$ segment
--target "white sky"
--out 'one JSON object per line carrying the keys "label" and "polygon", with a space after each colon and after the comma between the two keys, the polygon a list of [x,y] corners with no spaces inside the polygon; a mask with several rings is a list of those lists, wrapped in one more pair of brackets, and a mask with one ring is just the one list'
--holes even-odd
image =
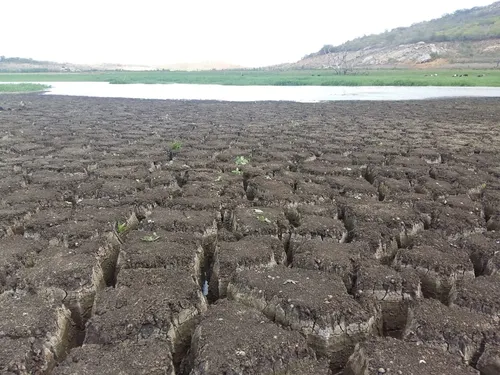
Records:
{"label": "white sky", "polygon": [[439,17],[454,10],[491,4],[495,0],[348,0],[344,1],[324,0],[299,1],[294,4],[289,0],[255,0],[249,1],[227,0],[83,0],[2,0],[0,14],[0,55],[79,63],[96,63],[100,62],[155,65],[185,62],[220,61],[248,66],[260,66],[295,61],[309,53],[316,52],[325,44],[339,44],[352,38]]}

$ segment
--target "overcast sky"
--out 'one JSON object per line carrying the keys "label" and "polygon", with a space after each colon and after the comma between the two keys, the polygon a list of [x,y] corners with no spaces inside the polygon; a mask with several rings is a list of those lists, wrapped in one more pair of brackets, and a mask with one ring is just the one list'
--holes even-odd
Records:
{"label": "overcast sky", "polygon": [[317,51],[325,44],[338,44],[356,37],[439,17],[444,14],[460,9],[491,4],[494,0],[422,0],[418,1],[398,0],[315,0],[299,1],[294,4],[289,0],[255,0],[249,1],[227,0],[120,0],[2,0],[0,23],[0,55],[79,63],[95,63],[102,62],[136,64],[165,64],[183,62],[220,61],[248,66],[257,66],[296,61],[306,54]]}

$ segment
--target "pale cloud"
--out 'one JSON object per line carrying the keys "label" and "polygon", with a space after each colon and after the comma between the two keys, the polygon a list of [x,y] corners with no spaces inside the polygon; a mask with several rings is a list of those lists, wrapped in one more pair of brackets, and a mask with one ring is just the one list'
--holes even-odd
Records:
{"label": "pale cloud", "polygon": [[416,2],[396,0],[349,0],[345,1],[311,0],[299,2],[276,0],[256,0],[248,2],[224,0],[157,1],[153,0],[130,1],[100,0],[75,1],[61,0],[3,0],[0,22],[0,55],[30,57],[38,59],[84,63],[104,62],[138,64],[163,64],[183,62],[221,61],[249,66],[257,66],[296,61],[306,54],[317,51],[325,44],[338,44],[352,38],[438,17],[454,10],[491,4],[493,0],[423,0]]}

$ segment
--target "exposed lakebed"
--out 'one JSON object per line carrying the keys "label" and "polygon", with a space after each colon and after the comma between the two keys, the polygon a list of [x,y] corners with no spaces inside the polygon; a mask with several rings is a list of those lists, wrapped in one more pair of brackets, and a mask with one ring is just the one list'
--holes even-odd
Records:
{"label": "exposed lakebed", "polygon": [[387,374],[455,374],[499,374],[500,333],[500,162],[498,122],[500,107],[497,99],[467,99],[402,102],[277,103],[242,103],[121,99],[36,95],[5,95],[0,97],[0,230],[0,374],[47,374],[51,375],[139,373],[178,375],[258,374],[331,375],[343,371],[344,375]]}

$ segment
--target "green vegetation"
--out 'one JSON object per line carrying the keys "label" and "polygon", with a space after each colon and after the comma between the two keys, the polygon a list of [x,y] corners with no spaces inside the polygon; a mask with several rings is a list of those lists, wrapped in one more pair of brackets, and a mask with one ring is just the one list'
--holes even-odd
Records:
{"label": "green vegetation", "polygon": [[[0,73],[0,82],[82,82],[86,81],[120,83],[146,83],[150,84],[161,83],[206,84],[237,85],[244,85],[303,86],[307,85],[326,86],[491,86],[500,87],[500,69],[492,70],[410,70],[400,69],[398,70],[356,70],[347,76],[339,75],[334,70],[304,70],[282,71],[249,70],[239,71],[202,71],[198,72],[166,71],[131,72],[70,73],[36,74],[28,74],[18,73],[4,74]],[[457,77],[452,77],[456,74],[469,76]],[[434,76],[437,72],[438,76]]]}
{"label": "green vegetation", "polygon": [[308,56],[325,54],[329,52],[356,51],[369,47],[385,47],[422,42],[440,42],[459,41],[457,42],[482,40],[500,38],[500,1],[485,7],[477,7],[465,10],[459,10],[451,14],[446,15],[438,19],[415,24],[409,27],[402,27],[391,30],[381,34],[369,35],[354,39],[338,46],[325,45],[319,52]]}
{"label": "green vegetation", "polygon": [[141,238],[142,241],[147,242],[155,242],[160,239],[160,236],[157,235],[155,231],[152,235],[147,235]]}
{"label": "green vegetation", "polygon": [[238,156],[235,161],[236,165],[243,166],[248,164],[249,162],[250,161],[243,156]]}
{"label": "green vegetation", "polygon": [[257,215],[257,219],[261,222],[269,224],[271,223],[271,221],[263,215],[259,215],[258,217]]}
{"label": "green vegetation", "polygon": [[272,222],[268,218],[263,215],[265,213],[262,210],[258,209],[254,209],[254,211],[256,214],[260,214],[257,216],[257,220],[264,223],[270,224]]}
{"label": "green vegetation", "polygon": [[128,228],[127,225],[127,223],[118,223],[116,229],[118,234],[122,234],[126,232]]}
{"label": "green vegetation", "polygon": [[178,141],[174,141],[170,147],[171,150],[174,151],[179,151],[182,147],[182,142]]}
{"label": "green vegetation", "polygon": [[41,84],[21,83],[11,84],[1,84],[0,82],[0,93],[9,93],[32,92],[36,92],[45,90],[49,88],[50,88],[50,86]]}
{"label": "green vegetation", "polygon": [[231,173],[238,175],[242,175],[244,172],[238,167],[248,165],[247,164],[249,163],[249,160],[243,156],[239,156],[235,159],[235,163],[237,166],[237,168],[231,171]]}

